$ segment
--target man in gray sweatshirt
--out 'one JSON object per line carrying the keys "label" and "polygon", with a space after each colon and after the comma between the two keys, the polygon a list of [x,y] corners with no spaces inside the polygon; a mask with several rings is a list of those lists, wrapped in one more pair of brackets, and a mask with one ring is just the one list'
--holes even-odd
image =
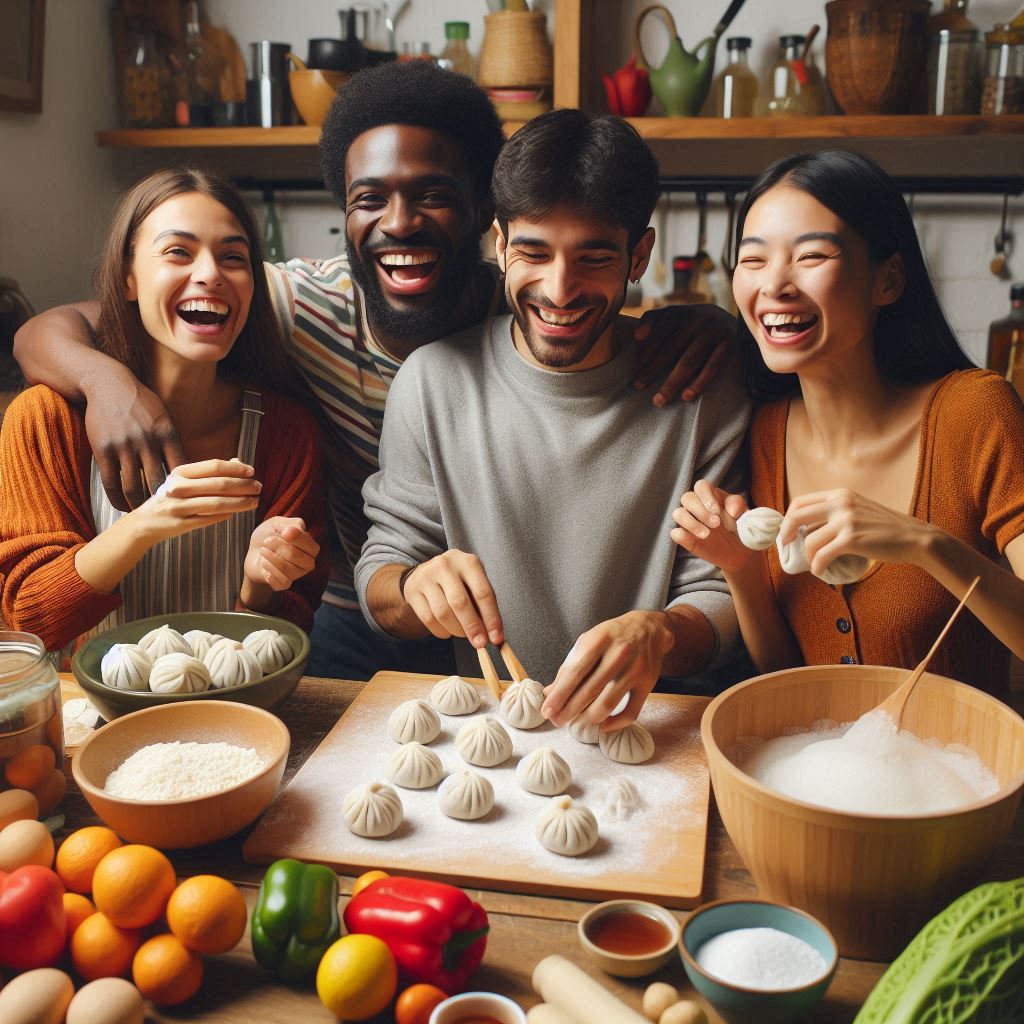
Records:
{"label": "man in gray sweatshirt", "polygon": [[738,637],[732,600],[719,572],[671,542],[672,512],[693,481],[704,477],[733,490],[744,488],[737,459],[749,418],[749,403],[735,370],[724,372],[696,402],[658,410],[631,384],[636,357],[628,319],[619,315],[628,281],[644,273],[655,237],[648,223],[658,196],[658,167],[648,147],[626,121],[565,109],[532,120],[504,146],[492,184],[497,213],[497,253],[511,316],[502,316],[411,354],[394,380],[385,414],[378,470],[362,489],[370,530],[355,575],[363,612],[373,627],[395,637],[465,637],[476,649],[508,639],[532,676],[548,684],[544,712],[557,726],[586,711],[585,721],[605,722],[628,692],[628,702],[605,728],[633,721],[659,677],[695,674],[730,652]]}

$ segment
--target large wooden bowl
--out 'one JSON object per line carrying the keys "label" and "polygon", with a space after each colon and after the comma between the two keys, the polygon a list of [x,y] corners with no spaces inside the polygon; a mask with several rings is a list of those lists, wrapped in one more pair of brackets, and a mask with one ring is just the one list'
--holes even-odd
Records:
{"label": "large wooden bowl", "polygon": [[907,677],[906,670],[869,666],[814,666],[764,675],[736,685],[713,700],[702,718],[702,733],[717,803],[726,829],[755,880],[760,896],[804,909],[828,925],[845,956],[885,960],[893,958],[925,920],[968,887],[1010,831],[1024,788],[1024,719],[996,699],[957,681],[926,673],[918,683],[904,714],[903,727],[921,738],[970,746],[1002,784],[995,795],[954,812],[913,817],[875,816],[827,810],[772,792],[741,771],[725,753],[742,737],[774,738],[792,727],[807,727],[821,719],[849,722],[877,705]]}
{"label": "large wooden bowl", "polygon": [[313,69],[289,70],[289,87],[293,101],[305,124],[313,126],[321,126],[339,88],[351,77],[347,72]]}

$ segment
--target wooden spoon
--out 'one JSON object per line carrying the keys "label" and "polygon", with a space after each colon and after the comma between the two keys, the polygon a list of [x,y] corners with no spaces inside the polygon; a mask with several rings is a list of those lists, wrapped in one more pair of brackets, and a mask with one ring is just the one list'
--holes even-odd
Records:
{"label": "wooden spoon", "polygon": [[899,730],[902,716],[907,701],[914,687],[924,672],[928,664],[980,581],[980,577],[975,577],[964,596],[929,651],[907,679],[887,698],[875,710],[883,710],[892,716]]}

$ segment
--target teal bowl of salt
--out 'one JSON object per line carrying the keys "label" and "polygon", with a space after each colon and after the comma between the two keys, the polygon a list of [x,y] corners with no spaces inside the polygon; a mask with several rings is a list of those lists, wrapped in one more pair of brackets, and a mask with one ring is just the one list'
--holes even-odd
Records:
{"label": "teal bowl of salt", "polygon": [[796,909],[757,899],[715,901],[695,910],[683,925],[680,946],[684,968],[693,986],[729,1024],[779,1024],[802,1021],[827,990],[838,964],[838,948],[829,930],[809,914]]}

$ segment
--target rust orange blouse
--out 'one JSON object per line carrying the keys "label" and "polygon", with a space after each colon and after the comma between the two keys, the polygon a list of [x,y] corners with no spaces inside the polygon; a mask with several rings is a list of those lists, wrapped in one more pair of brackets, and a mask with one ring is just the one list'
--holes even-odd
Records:
{"label": "rust orange blouse", "polygon": [[[1011,385],[991,371],[973,369],[953,372],[935,383],[924,410],[911,514],[944,530],[996,561],[1009,542],[1024,532],[1024,406]],[[959,601],[924,570],[908,564],[875,563],[859,582],[833,588],[809,573],[790,575],[782,571],[774,546],[766,554],[772,584],[781,610],[799,645],[806,664],[865,663],[913,668],[927,651]],[[989,690],[1006,689],[1010,652],[966,609],[932,660],[929,670]],[[751,432],[751,504],[785,511],[788,504],[785,475],[785,446],[789,401],[762,406],[755,415]]]}

